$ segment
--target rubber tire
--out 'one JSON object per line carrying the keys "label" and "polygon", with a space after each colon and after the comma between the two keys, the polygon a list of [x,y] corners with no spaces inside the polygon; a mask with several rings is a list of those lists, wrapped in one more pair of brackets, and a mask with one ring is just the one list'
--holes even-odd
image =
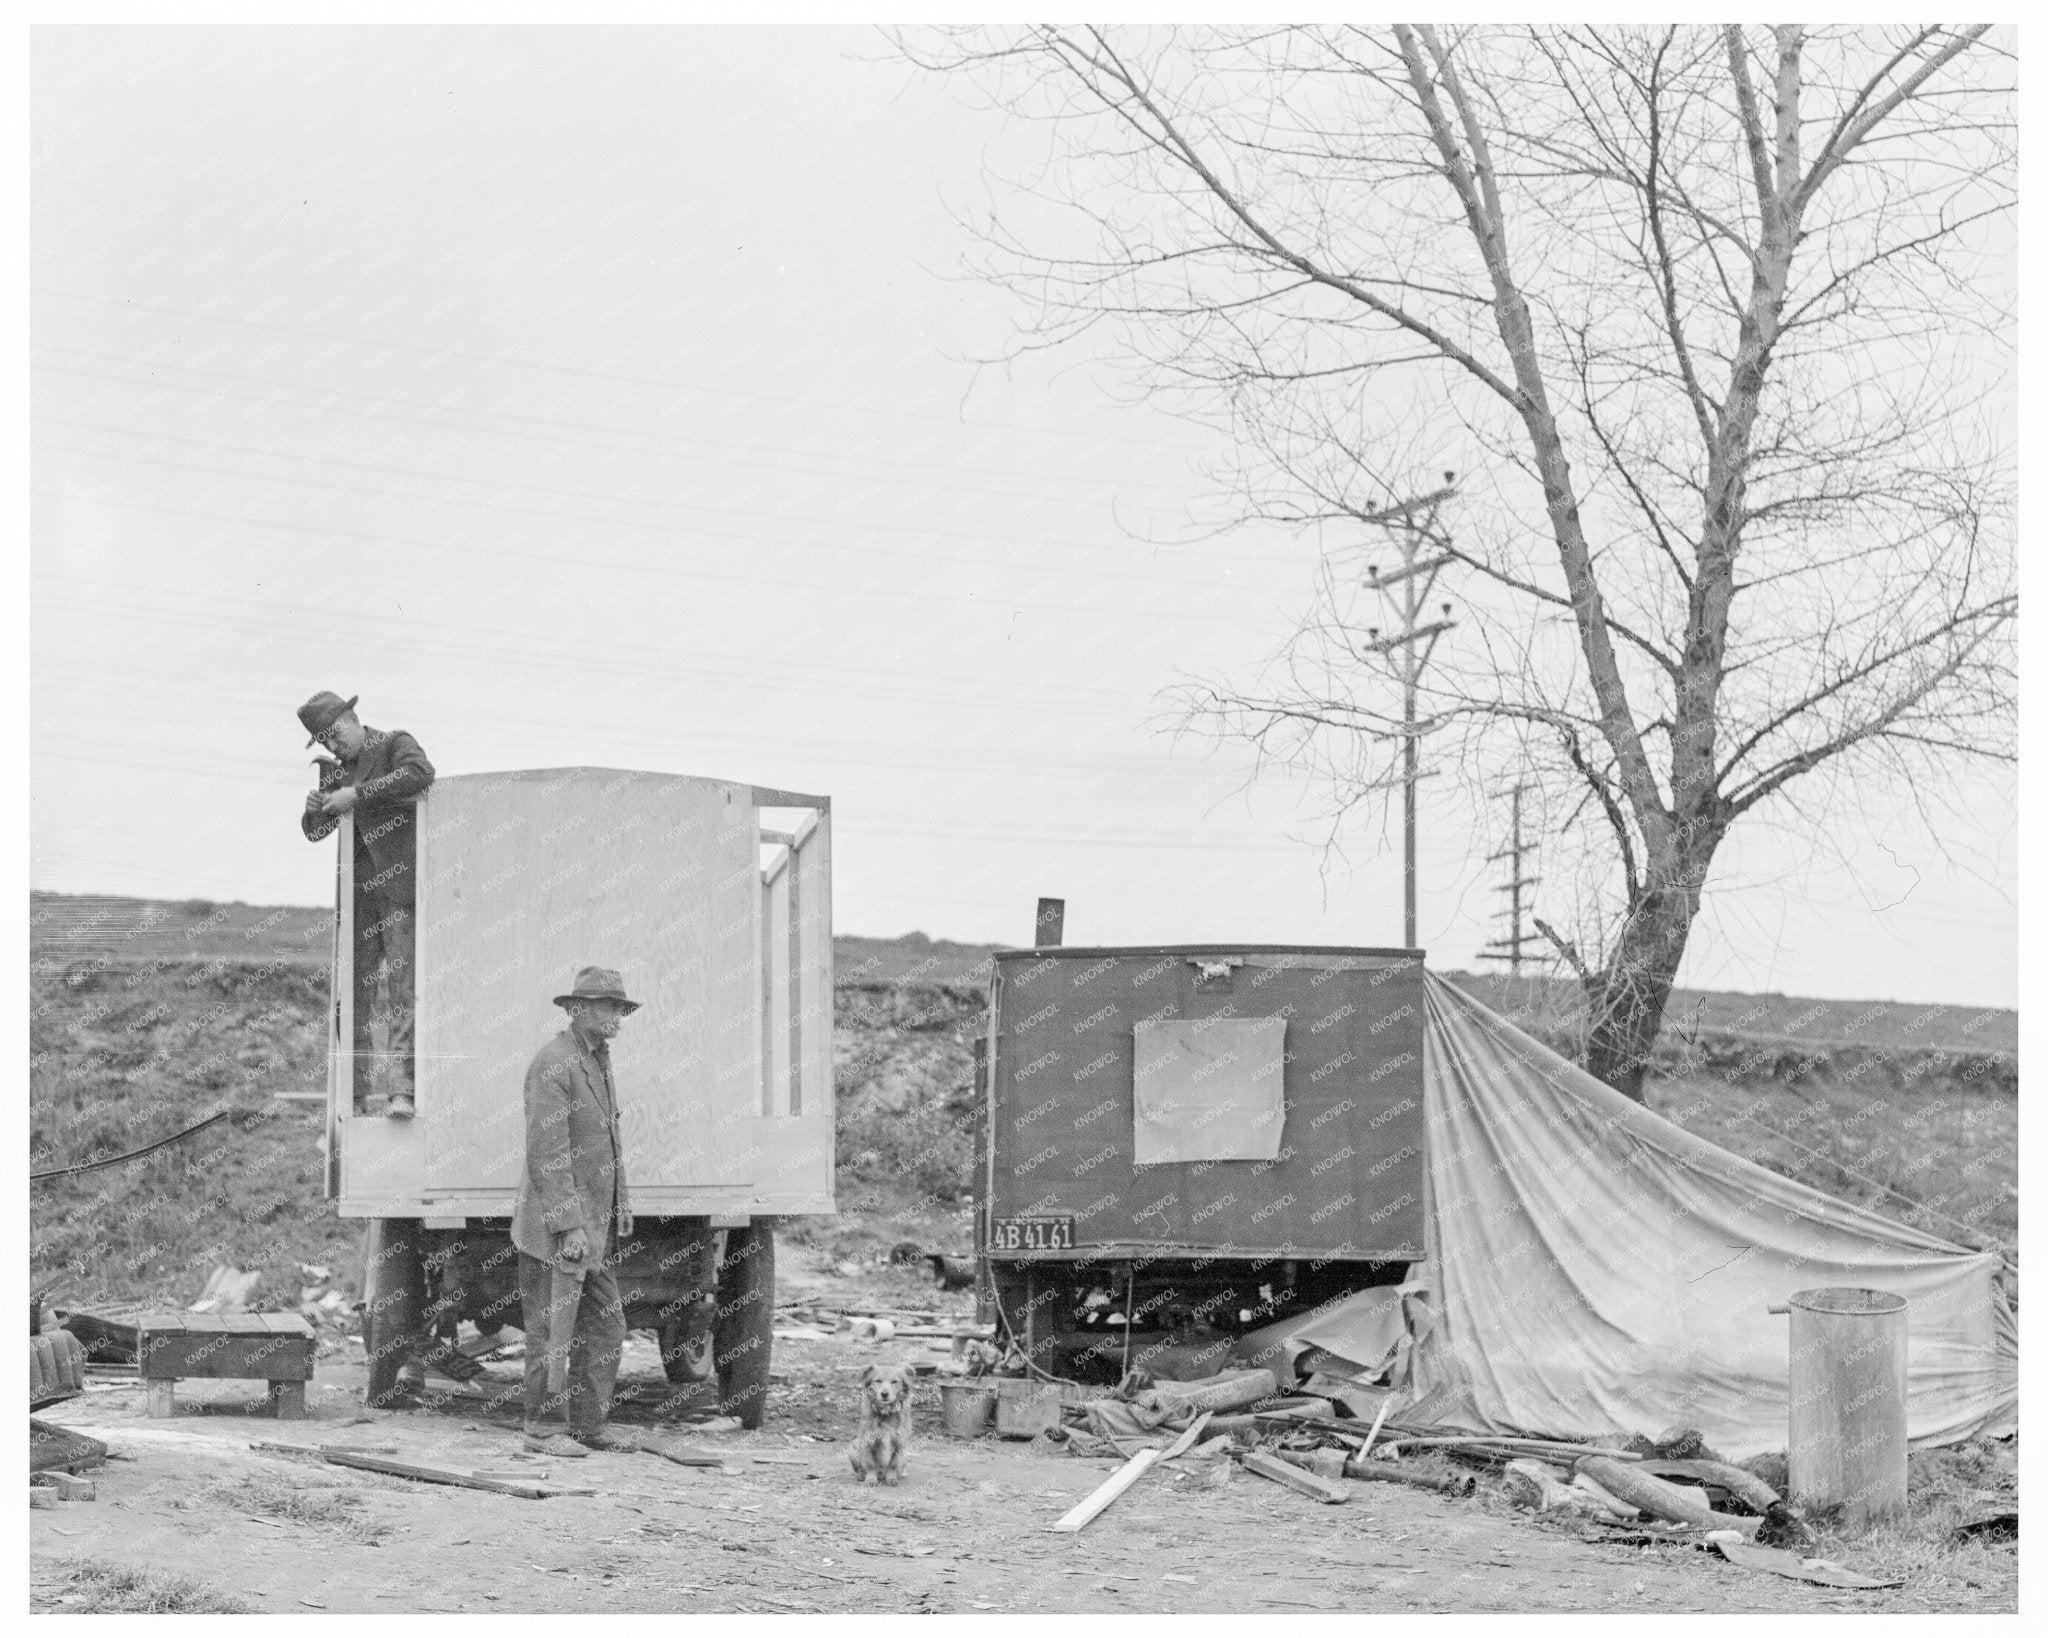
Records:
{"label": "rubber tire", "polygon": [[704,1382],[713,1375],[713,1358],[716,1346],[714,1335],[708,1330],[700,1335],[699,1346],[694,1352],[686,1346],[690,1328],[684,1320],[662,1321],[657,1330],[664,1373],[671,1385],[688,1386]]}
{"label": "rubber tire", "polygon": [[748,1431],[759,1429],[765,1412],[771,1367],[774,1296],[774,1252],[773,1219],[756,1217],[744,1228],[728,1229],[718,1282],[718,1312],[714,1332],[714,1362],[718,1370],[721,1413],[737,1417]]}
{"label": "rubber tire", "polygon": [[414,1219],[371,1219],[365,1238],[364,1309],[364,1339],[369,1371],[365,1405],[381,1409],[396,1396],[400,1371],[419,1345],[418,1330],[426,1303],[425,1272],[419,1249],[420,1224]]}

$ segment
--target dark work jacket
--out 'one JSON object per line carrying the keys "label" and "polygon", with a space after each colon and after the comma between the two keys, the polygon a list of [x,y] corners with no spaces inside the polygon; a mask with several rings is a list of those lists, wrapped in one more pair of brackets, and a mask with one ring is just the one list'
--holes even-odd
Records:
{"label": "dark work jacket", "polygon": [[578,1038],[572,1025],[542,1046],[528,1068],[524,1089],[525,1157],[510,1231],[515,1248],[531,1256],[551,1261],[556,1249],[553,1237],[580,1228],[587,1234],[595,1254],[602,1251],[608,1227],[617,1226],[629,1213],[614,1091],[606,1064]]}
{"label": "dark work jacket", "polygon": [[[356,841],[354,867],[357,893],[389,903],[410,906],[415,902],[415,801],[432,783],[436,773],[416,740],[406,732],[369,729],[362,750],[344,769],[358,796],[353,813]],[[338,817],[301,811],[301,829],[309,840],[320,841],[339,827]]]}

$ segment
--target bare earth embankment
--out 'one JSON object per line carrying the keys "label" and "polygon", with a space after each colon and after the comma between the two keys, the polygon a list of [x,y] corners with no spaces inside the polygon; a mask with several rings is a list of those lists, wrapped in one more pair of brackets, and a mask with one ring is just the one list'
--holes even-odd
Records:
{"label": "bare earth embankment", "polygon": [[[844,1459],[858,1373],[877,1358],[927,1365],[946,1359],[946,1342],[854,1343],[845,1333],[778,1341],[775,1396],[761,1433],[692,1436],[729,1455],[725,1469],[683,1469],[649,1455],[596,1455],[553,1474],[599,1493],[538,1501],[427,1486],[251,1452],[249,1442],[277,1438],[398,1445],[409,1459],[470,1468],[509,1466],[515,1420],[470,1392],[423,1410],[365,1413],[360,1347],[341,1341],[320,1361],[312,1424],[281,1425],[253,1412],[253,1385],[188,1383],[173,1422],[144,1420],[140,1387],[108,1380],[48,1416],[108,1436],[121,1458],[99,1472],[99,1500],[31,1514],[34,1608],[668,1611],[2013,1610],[2017,1560],[2010,1547],[1946,1544],[1945,1527],[2012,1496],[2011,1446],[1916,1455],[1911,1525],[1834,1550],[1861,1569],[1905,1575],[1901,1590],[1851,1594],[1745,1573],[1688,1547],[1597,1544],[1516,1511],[1491,1478],[1468,1500],[1358,1483],[1348,1505],[1330,1509],[1243,1473],[1216,1489],[1189,1477],[1150,1477],[1077,1538],[1043,1531],[1116,1465],[1029,1443],[944,1439],[933,1378],[919,1378],[920,1441],[901,1489],[854,1486]],[[304,1261],[359,1279],[359,1235],[321,1199],[318,1103],[294,1099],[323,1086],[324,911],[34,896],[32,919],[31,1134],[37,1172],[138,1147],[224,1108],[230,1118],[142,1163],[33,1185],[31,1273],[51,1303],[190,1302],[216,1262],[263,1271],[260,1304],[291,1307]],[[2012,1014],[1712,996],[1667,1032],[1650,1096],[1656,1109],[1739,1153],[1937,1232],[2014,1237],[2017,1080]],[[968,1299],[882,1261],[899,1240],[964,1253],[972,1055],[986,948],[912,939],[839,941],[840,1217],[783,1224],[779,1298],[968,1318]],[[647,1424],[666,1394],[650,1344],[635,1339],[624,1422]],[[1481,996],[1553,1038],[1570,1027],[1555,992],[1487,993]],[[519,1368],[492,1366],[501,1389]]]}

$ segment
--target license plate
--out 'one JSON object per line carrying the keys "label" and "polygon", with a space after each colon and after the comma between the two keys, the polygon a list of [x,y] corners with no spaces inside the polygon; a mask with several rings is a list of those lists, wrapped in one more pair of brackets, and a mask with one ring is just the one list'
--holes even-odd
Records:
{"label": "license plate", "polygon": [[1036,1217],[997,1217],[992,1221],[989,1249],[993,1252],[1037,1252],[1070,1250],[1074,1248],[1073,1216],[1040,1216]]}

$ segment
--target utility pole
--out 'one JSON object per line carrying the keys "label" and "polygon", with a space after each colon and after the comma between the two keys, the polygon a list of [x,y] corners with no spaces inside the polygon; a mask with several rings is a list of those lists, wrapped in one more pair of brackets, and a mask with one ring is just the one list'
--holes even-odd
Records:
{"label": "utility pole", "polygon": [[1524,837],[1522,798],[1528,786],[1519,783],[1512,791],[1511,843],[1507,849],[1489,855],[1489,862],[1507,859],[1511,861],[1510,879],[1494,889],[1509,894],[1510,933],[1507,938],[1489,943],[1479,953],[1482,960],[1508,960],[1510,976],[1520,976],[1524,944],[1537,942],[1538,934],[1523,931],[1524,894],[1541,879],[1523,875],[1523,858],[1533,847]]}
{"label": "utility pole", "polygon": [[1362,652],[1387,654],[1403,689],[1404,941],[1406,948],[1417,948],[1416,784],[1420,778],[1416,725],[1419,684],[1438,638],[1453,627],[1450,603],[1442,604],[1443,619],[1424,624],[1424,611],[1439,572],[1452,561],[1448,536],[1436,522],[1441,505],[1455,494],[1453,472],[1445,472],[1443,489],[1363,515],[1361,521],[1386,527],[1401,558],[1401,567],[1383,576],[1376,565],[1368,565],[1368,583],[1390,601],[1398,624],[1390,636],[1380,637],[1380,627],[1371,627]]}

